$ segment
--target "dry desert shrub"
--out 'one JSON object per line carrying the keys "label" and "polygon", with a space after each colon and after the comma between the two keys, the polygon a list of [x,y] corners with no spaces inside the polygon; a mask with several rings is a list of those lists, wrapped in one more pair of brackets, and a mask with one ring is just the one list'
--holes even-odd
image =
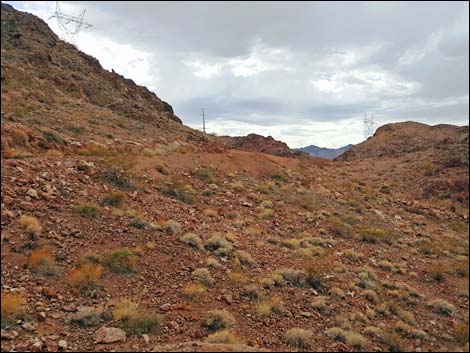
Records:
{"label": "dry desert shrub", "polygon": [[183,231],[183,226],[178,222],[170,219],[164,222],[156,228],[159,228],[163,230],[164,230],[170,234],[181,234]]}
{"label": "dry desert shrub", "polygon": [[334,287],[330,289],[330,294],[333,298],[340,299],[344,299],[346,295],[342,289],[338,287]]}
{"label": "dry desert shrub", "polygon": [[103,201],[106,205],[109,205],[113,207],[121,207],[126,199],[126,194],[125,194],[121,192],[109,192],[105,197]]}
{"label": "dry desert shrub", "polygon": [[274,314],[281,315],[285,313],[284,306],[281,297],[276,297],[270,298],[262,297],[257,300],[255,306],[256,314],[261,317],[268,317]]}
{"label": "dry desert shrub", "polygon": [[311,196],[299,196],[293,203],[308,211],[315,211],[317,206],[316,207],[316,202],[314,198]]}
{"label": "dry desert shrub", "polygon": [[37,238],[41,232],[42,228],[39,221],[36,217],[32,216],[22,215],[19,221],[22,226],[25,230],[27,234],[31,236],[33,239],[37,239]]}
{"label": "dry desert shrub", "polygon": [[202,250],[203,246],[201,238],[196,234],[192,233],[185,233],[180,239],[180,241],[184,244],[197,250]]}
{"label": "dry desert shrub", "polygon": [[130,334],[140,335],[145,334],[152,333],[159,328],[162,322],[162,317],[148,313],[146,310],[140,308],[138,304],[128,299],[123,299],[115,305],[114,314],[115,320],[119,321],[126,332]]}
{"label": "dry desert shrub", "polygon": [[84,202],[86,203],[80,203],[75,206],[75,211],[79,214],[84,217],[91,218],[98,218],[101,213],[101,211],[98,205],[92,203],[88,203]]}
{"label": "dry desert shrub", "polygon": [[206,217],[217,218],[218,216],[218,212],[216,210],[208,208],[203,211],[203,213]]}
{"label": "dry desert shrub", "polygon": [[285,335],[285,339],[287,343],[291,348],[295,349],[304,350],[308,350],[311,346],[312,332],[304,329],[298,328],[294,328],[287,331]]}
{"label": "dry desert shrub", "polygon": [[45,276],[52,276],[57,274],[58,270],[55,264],[54,257],[48,249],[43,248],[37,249],[32,251],[29,257],[27,262],[27,266],[35,273]]}
{"label": "dry desert shrub", "polygon": [[105,145],[93,142],[90,142],[85,146],[81,148],[78,152],[79,155],[88,156],[116,156],[117,152],[110,147]]}
{"label": "dry desert shrub", "polygon": [[205,242],[204,247],[206,249],[210,251],[215,255],[223,257],[227,256],[232,252],[233,248],[233,246],[231,242],[226,239],[226,238],[219,234],[215,234]]}
{"label": "dry desert shrub", "polygon": [[46,157],[63,157],[64,155],[65,154],[61,151],[56,149],[48,149],[46,153],[45,154]]}
{"label": "dry desert shrub", "polygon": [[12,148],[6,148],[1,151],[2,157],[8,159],[21,159],[31,157],[34,155],[30,152],[22,149]]}
{"label": "dry desert shrub", "polygon": [[245,340],[241,337],[239,336],[235,333],[229,330],[221,330],[210,335],[206,338],[206,342],[208,343],[215,344],[228,344],[232,345],[241,344],[245,344]]}
{"label": "dry desert shrub", "polygon": [[235,319],[233,315],[224,309],[220,310],[215,310],[209,311],[202,325],[207,328],[209,331],[213,332],[218,331],[222,329],[228,329],[235,324]]}
{"label": "dry desert shrub", "polygon": [[433,310],[436,313],[444,315],[451,315],[455,312],[455,308],[453,305],[442,299],[436,299],[427,303],[427,306]]}
{"label": "dry desert shrub", "polygon": [[192,176],[208,184],[212,184],[216,183],[212,170],[211,170],[207,168],[197,168],[191,172]]}
{"label": "dry desert shrub", "polygon": [[91,290],[99,287],[99,280],[103,273],[104,269],[101,265],[89,262],[84,262],[78,267],[70,271],[67,277],[67,281],[70,285],[79,289],[82,291]]}
{"label": "dry desert shrub", "polygon": [[327,307],[326,303],[328,298],[325,296],[318,296],[312,300],[310,306],[314,309],[321,312],[325,311],[326,307]]}
{"label": "dry desert shrub", "polygon": [[334,268],[335,264],[334,259],[326,254],[308,261],[304,267],[305,279],[306,283],[310,286],[316,289],[320,289],[323,285],[326,275]]}
{"label": "dry desert shrub", "polygon": [[385,230],[373,227],[369,227],[371,228],[363,228],[358,231],[358,233],[359,239],[365,242],[374,243],[383,242],[390,243],[390,245],[393,241],[393,237],[390,233],[385,231]]}
{"label": "dry desert shrub", "polygon": [[199,298],[205,293],[206,289],[202,284],[198,283],[187,283],[183,288],[183,294],[187,299],[191,300],[195,300]]}
{"label": "dry desert shrub", "polygon": [[243,250],[239,250],[235,252],[235,257],[237,260],[242,266],[251,267],[255,264],[255,261],[251,255],[247,252]]}
{"label": "dry desert shrub", "polygon": [[220,262],[217,259],[210,257],[205,260],[205,265],[210,268],[214,268],[213,269],[221,267],[221,266]]}
{"label": "dry desert shrub", "polygon": [[195,281],[196,281],[206,286],[211,286],[214,282],[214,280],[210,273],[210,271],[206,268],[201,268],[194,270],[191,274],[191,278]]}
{"label": "dry desert shrub", "polygon": [[248,283],[249,281],[249,277],[246,275],[242,273],[238,272],[231,272],[227,274],[231,282],[235,283],[237,285],[244,285]]}
{"label": "dry desert shrub", "polygon": [[103,264],[111,271],[115,273],[125,274],[126,273],[132,273],[136,271],[136,258],[134,253],[128,250],[124,249],[119,249],[111,252],[105,256],[103,260]]}
{"label": "dry desert shrub", "polygon": [[197,202],[197,199],[192,189],[182,181],[178,180],[173,180],[157,187],[164,194],[175,199],[183,202],[189,204],[193,204]]}
{"label": "dry desert shrub", "polygon": [[458,344],[463,345],[467,344],[469,341],[469,324],[468,322],[462,323],[464,322],[460,323],[454,323],[452,330],[452,336]]}
{"label": "dry desert shrub", "polygon": [[377,293],[373,290],[369,289],[362,292],[362,296],[363,296],[369,301],[374,304],[378,304],[380,301],[380,300]]}
{"label": "dry desert shrub", "polygon": [[11,324],[14,323],[17,319],[22,318],[25,314],[25,308],[26,302],[25,298],[21,295],[17,293],[13,292],[5,292],[1,291],[1,324],[2,328]]}
{"label": "dry desert shrub", "polygon": [[354,262],[358,262],[362,260],[364,256],[362,253],[357,252],[353,249],[346,249],[343,253],[344,257]]}

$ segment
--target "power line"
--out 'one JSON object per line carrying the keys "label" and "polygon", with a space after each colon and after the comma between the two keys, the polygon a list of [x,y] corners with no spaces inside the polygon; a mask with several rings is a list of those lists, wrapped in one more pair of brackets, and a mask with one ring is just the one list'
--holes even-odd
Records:
{"label": "power line", "polygon": [[[67,37],[72,44],[75,44],[76,39],[82,27],[87,28],[94,27],[90,24],[85,22],[84,19],[86,8],[77,16],[74,16],[63,13],[60,7],[59,0],[56,3],[56,8],[54,14],[48,19],[56,18],[59,27],[63,33],[65,37]],[[66,25],[72,24],[70,23],[74,24],[73,30]]]}
{"label": "power line", "polygon": [[364,127],[364,138],[366,139],[374,134],[374,126],[375,125],[374,120],[374,115],[368,118],[365,112],[364,114],[364,121],[363,119]]}
{"label": "power line", "polygon": [[202,109],[202,116],[203,128],[203,132],[206,133],[205,124],[205,112],[203,107]]}

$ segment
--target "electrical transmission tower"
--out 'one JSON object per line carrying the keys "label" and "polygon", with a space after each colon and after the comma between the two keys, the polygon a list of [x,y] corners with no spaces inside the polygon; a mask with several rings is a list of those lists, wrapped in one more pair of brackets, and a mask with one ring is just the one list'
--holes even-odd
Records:
{"label": "electrical transmission tower", "polygon": [[364,115],[364,138],[366,139],[374,134],[374,126],[375,125],[374,120],[374,115],[368,118],[365,112]]}
{"label": "electrical transmission tower", "polygon": [[75,44],[76,39],[82,27],[86,29],[87,28],[94,27],[90,24],[85,22],[84,18],[86,10],[85,8],[78,16],[74,16],[63,13],[60,7],[59,0],[56,3],[56,8],[54,13],[49,19],[56,17],[58,25],[60,29],[63,34],[64,39],[68,39],[69,43]]}
{"label": "electrical transmission tower", "polygon": [[203,131],[205,133],[206,133],[205,124],[205,113],[204,108],[202,108],[202,112],[201,116],[202,115]]}

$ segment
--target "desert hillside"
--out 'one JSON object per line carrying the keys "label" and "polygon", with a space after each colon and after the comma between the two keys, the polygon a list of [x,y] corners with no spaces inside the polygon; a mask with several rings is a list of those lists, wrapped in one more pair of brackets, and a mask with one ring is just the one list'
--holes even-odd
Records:
{"label": "desert hillside", "polygon": [[300,156],[301,152],[294,150],[289,148],[287,144],[281,141],[276,140],[270,136],[266,137],[256,134],[251,133],[246,136],[237,136],[233,137],[229,136],[220,136],[219,139],[229,147],[233,149],[241,150],[251,152],[258,152],[280,156],[287,157]]}
{"label": "desert hillside", "polygon": [[[428,127],[413,123],[390,125],[379,129],[374,137],[348,151],[344,160],[331,161],[287,152],[285,143],[249,135],[236,146],[216,137],[185,127],[167,102],[118,74],[104,70],[96,60],[59,40],[41,19],[2,4],[1,183],[1,351],[384,351],[468,351],[469,313],[469,186],[468,154],[460,154],[468,143],[468,127]],[[418,136],[420,143],[402,136]],[[400,129],[399,143],[392,137]]]}
{"label": "desert hillside", "polygon": [[373,136],[361,143],[354,146],[338,158],[342,160],[349,160],[398,155],[426,150],[445,150],[449,156],[455,153],[454,157],[462,159],[462,163],[466,162],[468,167],[468,156],[469,126],[458,126],[441,124],[433,126],[415,122],[404,122],[384,125],[378,128]]}

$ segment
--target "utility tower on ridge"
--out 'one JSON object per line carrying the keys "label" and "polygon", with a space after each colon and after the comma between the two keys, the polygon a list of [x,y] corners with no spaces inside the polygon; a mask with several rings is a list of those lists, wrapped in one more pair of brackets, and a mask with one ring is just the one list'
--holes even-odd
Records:
{"label": "utility tower on ridge", "polygon": [[374,119],[374,115],[368,118],[365,112],[364,114],[364,121],[363,119],[364,127],[364,138],[366,139],[374,134],[374,124],[375,126]]}
{"label": "utility tower on ridge", "polygon": [[206,133],[205,124],[205,113],[204,108],[202,108],[202,112],[201,116],[202,115],[203,131],[205,133]]}
{"label": "utility tower on ridge", "polygon": [[63,13],[60,7],[59,0],[56,3],[56,8],[54,13],[49,19],[56,17],[58,25],[60,29],[63,34],[63,39],[67,39],[70,43],[75,45],[76,39],[82,27],[87,28],[94,27],[90,24],[85,22],[84,18],[86,10],[85,8],[78,16],[74,16]]}

